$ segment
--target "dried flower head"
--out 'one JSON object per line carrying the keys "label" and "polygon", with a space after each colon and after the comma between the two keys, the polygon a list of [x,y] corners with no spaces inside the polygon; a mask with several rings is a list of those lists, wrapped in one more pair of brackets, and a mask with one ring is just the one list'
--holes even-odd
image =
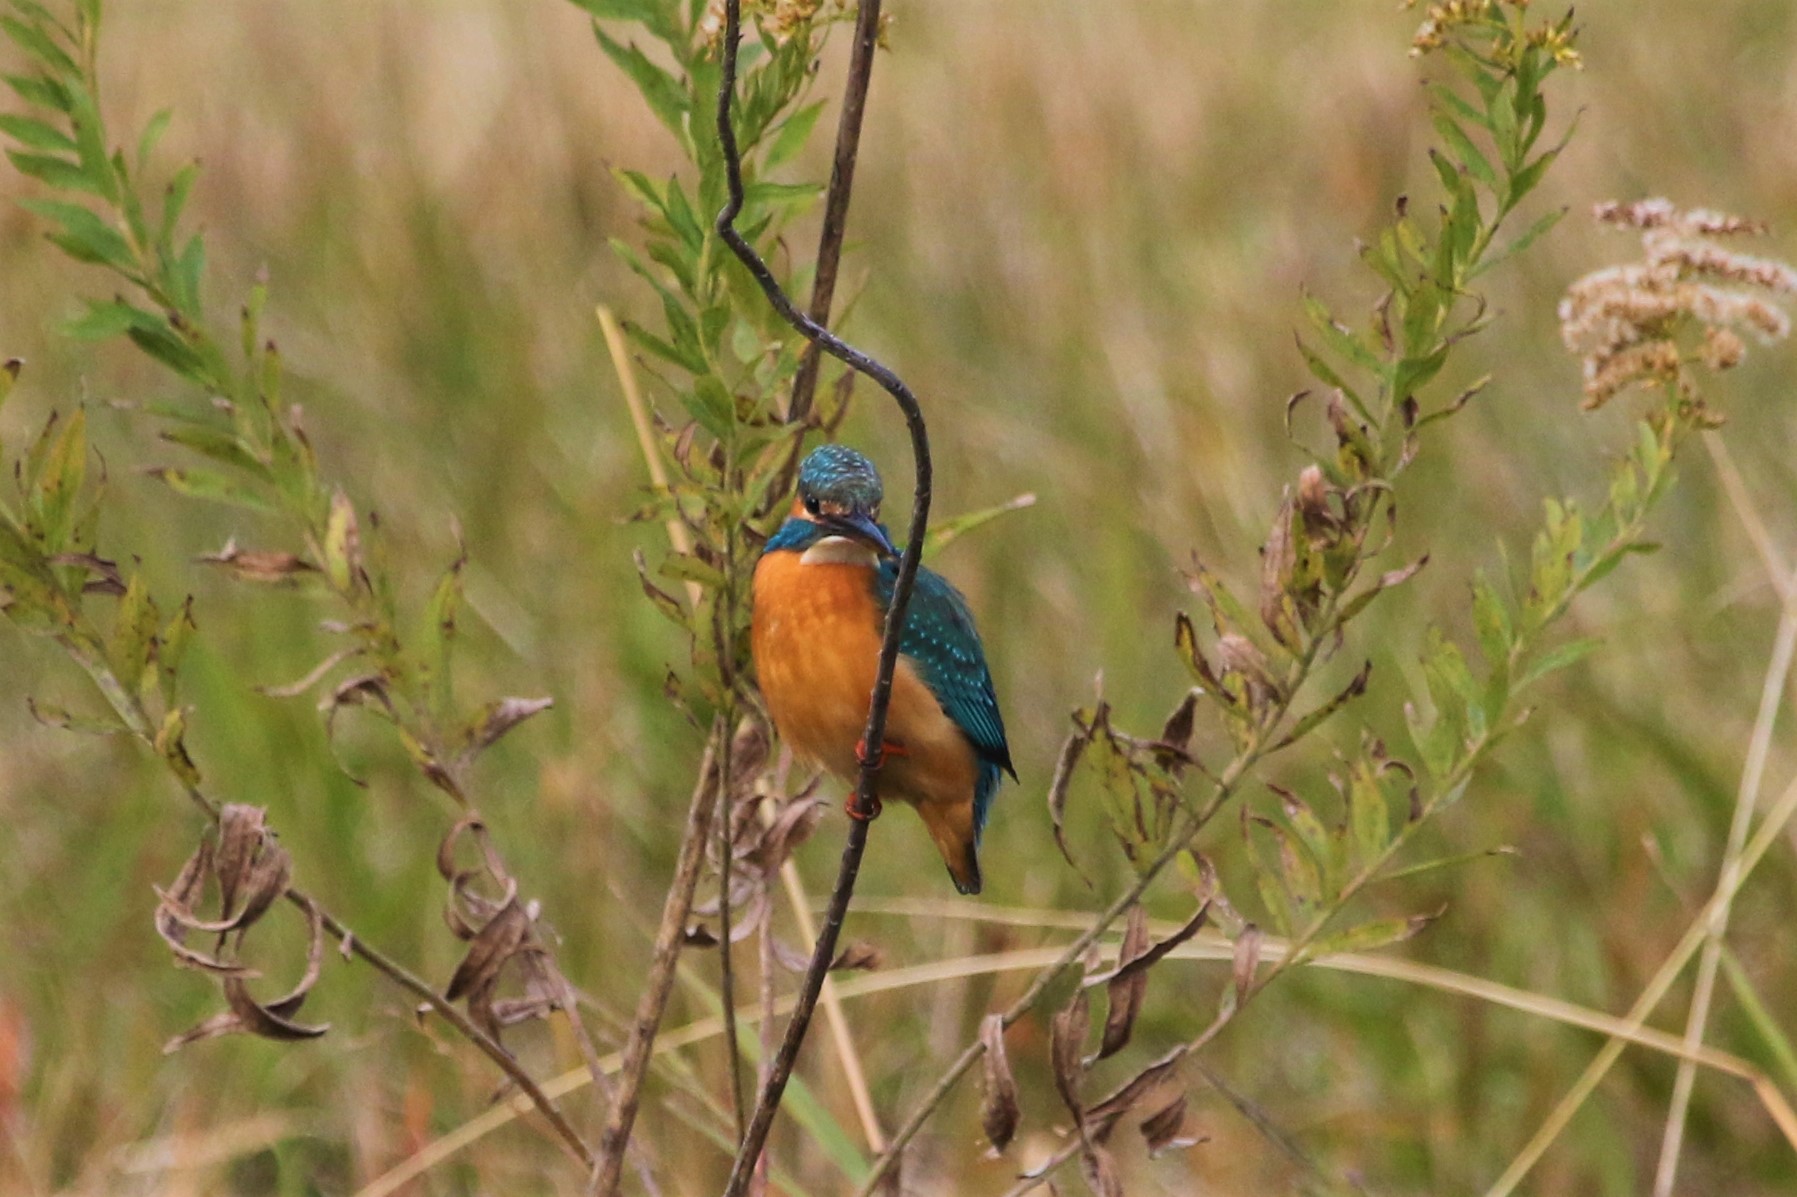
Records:
{"label": "dried flower head", "polygon": [[[1411,57],[1418,57],[1443,47],[1455,33],[1490,42],[1491,59],[1504,69],[1517,67],[1525,50],[1541,50],[1554,64],[1582,67],[1581,55],[1572,47],[1577,34],[1571,25],[1571,12],[1559,21],[1551,21],[1523,30],[1518,27],[1529,6],[1529,0],[1441,0],[1426,7],[1425,18],[1412,38]],[[1516,21],[1505,15],[1504,8],[1514,9],[1518,15]],[[1406,0],[1404,7],[1414,7],[1415,0]]]}
{"label": "dried flower head", "polygon": [[[745,20],[751,18],[778,44],[784,45],[794,37],[803,33],[824,6],[825,0],[743,0],[742,10]],[[715,48],[724,27],[724,0],[710,0],[697,28],[700,38],[708,47]],[[834,16],[839,16],[846,8],[846,0],[833,0]]]}
{"label": "dried flower head", "polygon": [[1564,343],[1583,359],[1585,406],[1594,409],[1632,384],[1687,386],[1682,371],[1691,362],[1717,372],[1734,367],[1744,356],[1743,330],[1768,343],[1788,335],[1790,318],[1773,299],[1797,292],[1797,272],[1782,262],[1738,253],[1715,243],[1714,238],[1766,233],[1760,222],[1703,209],[1682,211],[1663,198],[1597,205],[1594,214],[1601,223],[1641,231],[1645,261],[1596,271],[1572,283],[1558,308]]}

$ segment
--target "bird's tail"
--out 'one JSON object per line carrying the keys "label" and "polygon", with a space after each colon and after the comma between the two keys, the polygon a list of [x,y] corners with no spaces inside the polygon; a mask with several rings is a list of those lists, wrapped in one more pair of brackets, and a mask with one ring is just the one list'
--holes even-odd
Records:
{"label": "bird's tail", "polygon": [[981,893],[982,878],[977,849],[978,836],[973,825],[971,804],[941,805],[923,802],[918,808],[958,891],[966,896]]}

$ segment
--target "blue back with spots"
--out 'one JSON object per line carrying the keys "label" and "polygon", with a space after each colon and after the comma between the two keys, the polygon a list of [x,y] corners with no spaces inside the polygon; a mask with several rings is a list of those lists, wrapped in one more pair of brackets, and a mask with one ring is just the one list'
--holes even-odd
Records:
{"label": "blue back with spots", "polygon": [[[975,749],[979,767],[975,790],[974,823],[976,844],[986,822],[991,800],[1005,771],[1014,774],[1005,732],[983,646],[964,598],[946,579],[926,568],[919,568],[900,640],[900,653],[911,659],[917,672]],[[875,572],[875,598],[882,612],[888,605],[897,581],[898,561],[887,560]]]}

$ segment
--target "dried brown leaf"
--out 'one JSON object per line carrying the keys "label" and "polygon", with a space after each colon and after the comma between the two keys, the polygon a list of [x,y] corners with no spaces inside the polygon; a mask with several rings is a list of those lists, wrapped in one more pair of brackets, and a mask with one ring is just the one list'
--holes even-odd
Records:
{"label": "dried brown leaf", "polygon": [[81,568],[95,576],[83,584],[83,592],[116,596],[125,594],[127,586],[115,563],[103,559],[92,553],[60,553],[49,558],[50,564],[57,566],[71,566]]}
{"label": "dried brown leaf", "polygon": [[1207,922],[1211,908],[1211,899],[1206,897],[1189,920],[1171,935],[1129,959],[1120,958],[1119,965],[1110,972],[1093,977],[1086,984],[1093,985],[1101,983],[1112,984],[1146,971],[1180,945],[1194,936]]}
{"label": "dried brown leaf", "polygon": [[1087,1111],[1087,1115],[1094,1137],[1101,1140],[1107,1137],[1120,1119],[1136,1107],[1147,1094],[1171,1078],[1175,1070],[1188,1052],[1188,1044],[1180,1044],[1146,1067]]}
{"label": "dried brown leaf", "polygon": [[245,804],[227,804],[220,810],[218,844],[215,854],[214,865],[220,888],[220,913],[222,919],[230,920],[235,910],[239,889],[246,889],[264,840],[265,812],[260,808]]}
{"label": "dried brown leaf", "polygon": [[874,971],[884,966],[885,954],[883,950],[871,942],[857,939],[851,942],[841,950],[830,966],[830,971],[849,970]]}
{"label": "dried brown leaf", "polygon": [[446,988],[445,997],[453,1002],[467,996],[470,1000],[484,992],[490,993],[506,963],[523,947],[531,932],[529,916],[516,899],[515,893],[474,937],[464,958]]}
{"label": "dried brown leaf", "polygon": [[1088,1142],[1082,1148],[1080,1156],[1081,1173],[1088,1186],[1097,1197],[1124,1197],[1125,1192],[1114,1161],[1110,1153],[1102,1146]]}
{"label": "dried brown leaf", "polygon": [[1148,977],[1144,969],[1128,971],[1131,964],[1145,955],[1149,946],[1146,912],[1139,902],[1130,907],[1119,952],[1119,963],[1107,986],[1107,1014],[1100,1045],[1095,1059],[1107,1058],[1123,1048],[1128,1042],[1145,997]]}
{"label": "dried brown leaf", "polygon": [[1020,1109],[1017,1085],[1009,1063],[1004,1041],[1004,1023],[1002,1014],[992,1013],[981,1021],[980,1039],[985,1049],[983,1057],[984,1095],[981,1110],[982,1127],[990,1144],[994,1156],[1004,1151],[1013,1140],[1020,1120]]}
{"label": "dried brown leaf", "polygon": [[309,925],[309,943],[307,963],[303,977],[287,995],[267,1003],[258,1003],[248,992],[246,981],[253,973],[226,975],[222,982],[229,1008],[170,1040],[163,1046],[165,1055],[197,1041],[234,1033],[248,1033],[271,1039],[290,1041],[320,1037],[328,1031],[330,1024],[308,1025],[292,1021],[321,973],[324,942],[322,914],[310,900],[304,903]]}
{"label": "dried brown leaf", "polygon": [[226,569],[239,581],[263,584],[291,584],[306,575],[318,572],[318,567],[295,554],[275,551],[242,550],[232,538],[217,553],[201,555],[197,560],[202,563],[217,565]]}
{"label": "dried brown leaf", "polygon": [[1268,538],[1262,550],[1262,568],[1259,600],[1262,621],[1277,640],[1286,647],[1295,651],[1299,646],[1299,632],[1289,598],[1296,558],[1291,534],[1293,510],[1289,487],[1273,520]]}
{"label": "dried brown leaf", "polygon": [[1168,1151],[1188,1148],[1204,1141],[1203,1137],[1187,1133],[1184,1128],[1187,1114],[1188,1096],[1182,1092],[1164,1106],[1149,1115],[1139,1126],[1151,1159]]}
{"label": "dried brown leaf", "polygon": [[1089,1030],[1090,1014],[1088,997],[1083,987],[1076,991],[1070,1002],[1051,1019],[1051,1058],[1053,1077],[1057,1091],[1084,1134],[1085,1110],[1079,1095],[1080,1082],[1084,1072],[1083,1046]]}
{"label": "dried brown leaf", "polygon": [[748,860],[767,875],[777,872],[793,851],[812,835],[826,813],[826,803],[819,799],[804,797],[787,802],[773,821],[762,832]]}
{"label": "dried brown leaf", "polygon": [[1092,736],[1091,728],[1084,728],[1069,735],[1063,745],[1048,789],[1047,800],[1055,840],[1064,857],[1090,889],[1094,884],[1074,858],[1066,839],[1064,825],[1065,809],[1075,769]]}
{"label": "dried brown leaf", "polygon": [[463,746],[458,757],[458,765],[464,765],[520,723],[554,705],[551,697],[532,699],[507,697],[486,704],[463,732]]}
{"label": "dried brown leaf", "polygon": [[1238,1008],[1248,997],[1255,979],[1262,947],[1263,933],[1255,924],[1248,924],[1237,938],[1234,946],[1233,969],[1233,979],[1235,1000]]}

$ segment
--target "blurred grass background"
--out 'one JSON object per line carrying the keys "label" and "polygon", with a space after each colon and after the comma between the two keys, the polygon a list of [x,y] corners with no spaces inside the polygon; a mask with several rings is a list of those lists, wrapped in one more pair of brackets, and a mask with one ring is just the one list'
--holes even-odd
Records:
{"label": "blurred grass background", "polygon": [[[1186,684],[1169,644],[1191,551],[1243,581],[1297,457],[1283,438],[1283,398],[1308,384],[1290,340],[1304,286],[1352,317],[1374,298],[1351,244],[1428,174],[1419,72],[1403,55],[1417,16],[1379,4],[895,2],[892,50],[878,61],[851,227],[852,334],[903,371],[930,412],[942,514],[1036,492],[1040,503],[952,546],[939,561],[979,611],[1024,782],[1001,795],[986,848],[989,903],[1093,910],[1124,866],[1095,846],[1096,895],[1059,862],[1040,800],[1068,712],[1102,685],[1126,725],[1154,728]],[[632,208],[609,168],[671,169],[673,149],[568,5],[155,0],[109,12],[107,116],[121,135],[166,105],[177,113],[160,160],[204,162],[193,210],[210,234],[209,303],[223,317],[266,263],[272,327],[327,471],[380,513],[394,567],[419,597],[451,555],[459,518],[473,555],[464,684],[474,693],[553,694],[558,706],[496,748],[481,770],[481,805],[561,935],[565,966],[607,1008],[630,1008],[676,844],[699,739],[660,696],[679,644],[639,596],[629,550],[660,547],[655,529],[626,523],[645,477],[591,309],[650,310],[604,240],[634,236]],[[159,769],[127,748],[38,727],[23,696],[80,705],[83,683],[47,645],[0,636],[0,1192],[183,1193],[344,1192],[485,1107],[492,1075],[359,967],[332,965],[307,1010],[336,1028],[314,1045],[222,1040],[164,1058],[161,1043],[210,1011],[214,988],[172,968],[150,929],[151,885],[172,878],[199,828]],[[1550,708],[1440,824],[1426,850],[1519,849],[1379,897],[1395,910],[1448,907],[1406,954],[1608,1010],[1625,1009],[1713,885],[1777,604],[1705,461],[1694,455],[1660,521],[1665,550],[1631,562],[1572,617],[1607,647],[1552,685]],[[1797,210],[1797,11],[1782,0],[1657,1],[1581,8],[1586,71],[1559,80],[1557,123],[1582,110],[1580,131],[1542,195],[1575,211],[1549,239],[1490,278],[1499,325],[1469,346],[1443,390],[1492,370],[1498,381],[1432,440],[1401,501],[1401,547],[1430,550],[1433,564],[1368,624],[1378,706],[1394,712],[1428,617],[1463,632],[1467,573],[1525,545],[1544,494],[1593,494],[1627,413],[1579,414],[1576,365],[1559,348],[1553,308],[1566,281],[1635,247],[1585,219],[1592,200],[1657,194],[1770,219],[1788,256]],[[193,748],[216,794],[267,805],[304,883],[369,937],[442,980],[455,966],[430,852],[448,817],[385,736],[352,728],[343,745],[368,788],[345,780],[308,705],[252,691],[301,676],[325,650],[306,599],[236,587],[189,564],[227,539],[266,544],[255,521],[174,497],[136,468],[173,459],[144,418],[111,409],[162,395],[165,378],[123,345],[90,353],[55,331],[99,281],[43,243],[36,218],[0,202],[0,352],[30,361],[0,428],[12,447],[54,407],[87,401],[115,494],[103,550],[142,558],[163,595],[195,592],[202,636],[189,666]],[[1205,1146],[1149,1165],[1126,1150],[1133,1192],[1468,1192],[1493,1178],[1597,1047],[1587,1033],[1388,982],[1317,972],[1269,995],[1206,1057],[1330,1177],[1310,1176],[1210,1089],[1193,1090]],[[1648,1184],[1674,1066],[1631,1052],[1526,1186],[1541,1194],[1633,1194]],[[888,1121],[1019,977],[863,998],[849,1009]],[[1707,1074],[1698,1083],[1681,1191],[1788,1194],[1797,1166],[1746,1088]],[[1730,444],[1780,543],[1793,534],[1789,348],[1754,353],[1721,396]],[[1729,939],[1779,1022],[1797,1025],[1797,963],[1788,947],[1797,871],[1781,846],[1738,901]],[[513,1126],[413,1186],[416,1193],[579,1192],[544,1140]],[[923,1136],[907,1171],[914,1192],[1002,1192],[1014,1163],[982,1160],[973,1084]],[[862,914],[848,928],[902,963],[1052,940],[1050,934]],[[900,812],[877,827],[861,893],[953,898],[917,821]],[[1208,1019],[1223,974],[1204,965],[1157,969],[1132,1060]],[[728,1162],[658,1105],[642,1130],[673,1194],[715,1191]],[[1026,1161],[1057,1114],[1038,1024],[1011,1038],[1025,1083]],[[845,431],[905,487],[902,425],[864,399]],[[842,1187],[810,1140],[787,1128],[778,1149],[810,1193]],[[1712,1041],[1774,1069],[1768,1049],[1725,996]],[[834,872],[838,819],[800,853],[818,892]],[[570,1066],[571,1046],[530,1030],[514,1036],[536,1067]],[[846,1128],[853,1122],[820,1046],[807,1074]],[[1101,845],[1101,815],[1075,805],[1075,842]],[[823,136],[793,176],[825,176]],[[1797,761],[1782,739],[1769,774],[1777,786]],[[825,89],[841,77],[842,42],[825,61]],[[1682,1029],[1683,987],[1658,1022]],[[693,1056],[719,1093],[716,1052]],[[0,199],[34,193],[4,172]],[[708,1011],[688,996],[669,1025]]]}

